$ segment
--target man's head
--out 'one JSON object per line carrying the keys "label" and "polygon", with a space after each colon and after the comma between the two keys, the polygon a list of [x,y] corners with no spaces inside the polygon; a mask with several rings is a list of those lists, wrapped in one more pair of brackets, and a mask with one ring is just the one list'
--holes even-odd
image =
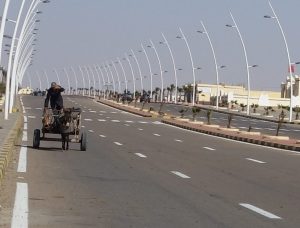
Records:
{"label": "man's head", "polygon": [[56,82],[52,82],[51,84],[51,88],[53,88],[57,86]]}

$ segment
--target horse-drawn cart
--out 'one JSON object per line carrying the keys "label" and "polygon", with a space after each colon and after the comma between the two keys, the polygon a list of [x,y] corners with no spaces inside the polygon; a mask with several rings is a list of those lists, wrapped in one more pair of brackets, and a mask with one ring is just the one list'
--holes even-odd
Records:
{"label": "horse-drawn cart", "polygon": [[[62,111],[47,109],[44,114],[43,121],[43,125],[42,129],[35,129],[33,137],[33,148],[39,148],[40,144],[40,141],[62,141],[62,150],[69,149],[69,142],[80,143],[80,151],[86,151],[87,147],[87,137],[86,132],[80,132],[81,128],[81,108],[67,108]],[[46,134],[58,134],[62,137],[46,137]]]}

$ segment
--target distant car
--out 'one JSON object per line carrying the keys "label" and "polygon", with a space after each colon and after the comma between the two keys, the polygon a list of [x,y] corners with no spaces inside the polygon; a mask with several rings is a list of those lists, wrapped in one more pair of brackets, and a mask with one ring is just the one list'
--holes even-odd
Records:
{"label": "distant car", "polygon": [[34,91],[33,94],[35,96],[45,96],[46,92],[44,91]]}

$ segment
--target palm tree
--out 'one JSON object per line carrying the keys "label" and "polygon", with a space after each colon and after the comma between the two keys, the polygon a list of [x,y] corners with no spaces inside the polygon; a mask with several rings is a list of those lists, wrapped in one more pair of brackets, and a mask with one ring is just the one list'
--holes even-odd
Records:
{"label": "palm tree", "polygon": [[[171,84],[170,87],[170,101],[174,100],[172,98],[172,96],[173,92],[176,88],[174,84]],[[176,99],[176,98],[175,97],[175,99]]]}
{"label": "palm tree", "polygon": [[156,87],[154,91],[153,91],[155,94],[155,101],[156,103],[158,99],[158,95],[160,92],[161,91],[159,87]]}
{"label": "palm tree", "polygon": [[190,103],[191,101],[191,96],[193,92],[193,86],[190,84],[186,85],[188,86],[183,86],[185,101],[186,102]]}
{"label": "palm tree", "polygon": [[169,101],[169,96],[171,89],[170,87],[167,87],[166,91],[167,89],[167,101]]}
{"label": "palm tree", "polygon": [[[182,87],[177,87],[177,90],[179,94],[179,102],[181,102],[181,96],[184,91]],[[176,97],[175,99],[177,99]]]}
{"label": "palm tree", "polygon": [[197,113],[198,115],[201,111],[202,110],[198,107],[193,107],[192,109],[193,117],[193,121],[197,121],[196,120]]}

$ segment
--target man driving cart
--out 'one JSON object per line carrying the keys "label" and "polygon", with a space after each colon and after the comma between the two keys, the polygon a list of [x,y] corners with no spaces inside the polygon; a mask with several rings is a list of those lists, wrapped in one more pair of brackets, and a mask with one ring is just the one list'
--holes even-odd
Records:
{"label": "man driving cart", "polygon": [[[46,98],[44,104],[43,124],[43,126],[47,129],[51,127],[52,118],[52,114],[57,114],[62,112],[63,110],[63,99],[61,93],[62,92],[64,92],[64,88],[63,88],[54,82],[53,83],[52,81],[51,86],[48,90]],[[52,110],[52,113],[51,111],[49,112],[48,110],[49,102],[50,100],[50,106]]]}

